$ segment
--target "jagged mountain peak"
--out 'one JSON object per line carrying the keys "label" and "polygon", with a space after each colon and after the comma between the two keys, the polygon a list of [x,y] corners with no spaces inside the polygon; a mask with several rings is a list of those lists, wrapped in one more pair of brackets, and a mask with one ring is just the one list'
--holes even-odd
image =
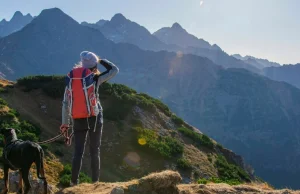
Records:
{"label": "jagged mountain peak", "polygon": [[12,18],[22,17],[23,15],[20,11],[16,11],[13,16]]}

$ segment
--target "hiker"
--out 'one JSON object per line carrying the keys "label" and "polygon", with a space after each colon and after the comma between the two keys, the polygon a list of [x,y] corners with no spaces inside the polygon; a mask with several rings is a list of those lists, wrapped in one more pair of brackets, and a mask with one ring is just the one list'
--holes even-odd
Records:
{"label": "hiker", "polygon": [[[86,139],[88,133],[90,142],[89,148],[91,160],[92,180],[94,183],[99,181],[100,169],[100,151],[103,122],[103,112],[99,97],[98,90],[100,85],[115,76],[119,71],[117,66],[105,59],[101,59],[94,53],[87,51],[83,51],[80,55],[81,60],[79,64],[74,67],[67,76],[67,82],[63,101],[62,112],[62,124],[60,128],[61,132],[69,129],[70,123],[72,120],[74,136],[74,151],[72,165],[71,186],[79,184],[79,175],[81,168],[83,155],[85,150]],[[106,71],[100,73],[96,64],[100,64],[106,68]]]}

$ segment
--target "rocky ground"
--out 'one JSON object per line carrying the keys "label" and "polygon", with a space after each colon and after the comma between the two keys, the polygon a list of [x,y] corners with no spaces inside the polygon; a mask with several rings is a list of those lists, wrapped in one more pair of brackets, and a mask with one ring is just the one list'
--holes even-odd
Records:
{"label": "rocky ground", "polygon": [[119,183],[108,183],[86,184],[82,184],[78,186],[65,189],[58,192],[58,193],[63,194],[84,194],[88,193],[101,194],[245,194],[252,194],[256,193],[267,194],[293,194],[300,193],[300,191],[294,191],[286,189],[282,190],[274,190],[268,186],[263,184],[255,184],[232,186],[225,184],[216,184],[210,183],[205,185],[201,184],[179,184],[182,179],[178,173],[173,171],[162,171],[164,172],[150,174],[150,175],[137,180],[133,180],[129,182]]}

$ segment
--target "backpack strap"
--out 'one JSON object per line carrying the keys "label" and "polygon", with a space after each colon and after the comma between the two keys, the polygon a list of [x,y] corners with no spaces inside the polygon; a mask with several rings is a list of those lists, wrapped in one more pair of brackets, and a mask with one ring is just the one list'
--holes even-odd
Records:
{"label": "backpack strap", "polygon": [[87,88],[86,80],[85,76],[86,78],[86,73],[87,69],[85,68],[82,73],[82,81],[84,93],[85,94],[86,104],[88,111],[89,115],[91,115],[90,104],[88,99],[88,95]]}

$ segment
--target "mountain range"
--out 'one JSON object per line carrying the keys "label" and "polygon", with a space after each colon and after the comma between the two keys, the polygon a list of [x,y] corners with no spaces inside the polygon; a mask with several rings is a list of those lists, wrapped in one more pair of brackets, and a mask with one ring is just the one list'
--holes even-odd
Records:
{"label": "mountain range", "polygon": [[251,64],[256,67],[260,69],[262,69],[268,67],[279,67],[282,66],[278,63],[274,62],[270,62],[270,61],[266,59],[262,59],[256,58],[252,56],[247,55],[244,57],[243,57],[239,54],[233,54],[235,55],[231,55],[236,58],[244,61],[249,64]]}
{"label": "mountain range", "polygon": [[0,37],[3,37],[8,35],[19,30],[25,26],[32,21],[33,17],[30,14],[24,15],[19,11],[16,11],[14,15],[13,16],[10,21],[7,21],[4,19],[0,21]]}
{"label": "mountain range", "polygon": [[192,54],[204,57],[206,57],[215,63],[222,66],[226,68],[232,67],[239,68],[245,68],[251,71],[258,73],[261,71],[252,65],[244,62],[233,57],[224,52],[218,45],[211,45],[206,41],[198,38],[191,34],[190,34],[177,23],[174,23],[171,28],[167,27],[163,28],[152,34],[144,27],[140,25],[125,18],[122,14],[118,13],[119,14],[114,15],[110,21],[106,21],[100,20],[101,25],[84,22],[83,21],[82,25],[88,26],[96,29],[103,33],[106,38],[116,43],[120,43],[120,42],[133,44],[144,50],[160,51],[164,50],[181,54]]}
{"label": "mountain range", "polygon": [[[120,72],[114,81],[130,86],[139,92],[143,92],[160,99],[168,105],[178,115],[225,146],[243,156],[247,162],[253,166],[258,175],[278,187],[288,187],[299,188],[298,182],[300,171],[298,164],[300,156],[298,139],[299,135],[300,123],[298,119],[300,115],[300,90],[289,84],[272,80],[255,71],[263,71],[227,54],[215,45],[208,46],[207,42],[200,39],[190,38],[196,42],[190,45],[177,45],[176,38],[162,39],[166,36],[153,35],[146,30],[128,30],[138,26],[118,14],[109,21],[103,21],[98,24],[79,23],[58,9],[45,9],[27,25],[20,30],[0,39],[0,72],[8,79],[14,80],[27,75],[36,75],[65,74],[79,59],[79,53],[83,50],[90,50],[98,53],[100,57],[109,59],[119,66]],[[162,32],[178,30],[186,34],[179,25],[175,24],[170,28],[163,28]],[[157,46],[159,44],[172,48],[163,50]],[[146,36],[132,35],[135,31]],[[139,41],[140,36],[149,41]],[[200,53],[206,53],[207,57],[201,56]],[[175,37],[179,34],[175,33],[170,36]],[[127,22],[127,25],[119,25]],[[153,48],[147,47],[152,44]],[[176,51],[175,47],[181,49]]]}

